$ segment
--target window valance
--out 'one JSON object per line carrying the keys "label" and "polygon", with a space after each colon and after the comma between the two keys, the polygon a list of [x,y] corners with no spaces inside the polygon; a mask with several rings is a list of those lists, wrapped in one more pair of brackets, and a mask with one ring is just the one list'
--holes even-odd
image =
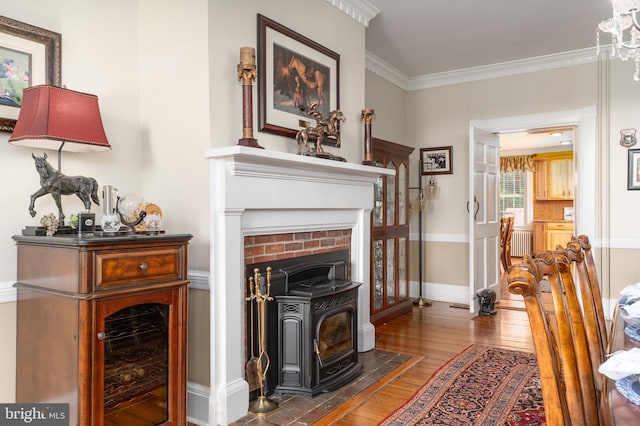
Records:
{"label": "window valance", "polygon": [[500,158],[500,172],[507,172],[520,171],[524,172],[528,171],[533,172],[534,170],[534,155],[522,155],[518,156],[508,156]]}

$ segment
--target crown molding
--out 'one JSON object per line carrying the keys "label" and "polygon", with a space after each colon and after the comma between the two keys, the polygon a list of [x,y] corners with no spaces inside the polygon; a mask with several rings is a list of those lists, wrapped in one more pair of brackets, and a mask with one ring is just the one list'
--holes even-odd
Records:
{"label": "crown molding", "polygon": [[366,69],[378,75],[406,91],[410,91],[495,78],[573,66],[589,63],[596,62],[598,58],[595,48],[589,48],[572,51],[483,66],[413,77],[408,77],[381,59],[366,51]]}
{"label": "crown molding", "polygon": [[365,67],[366,69],[406,91],[409,87],[409,77],[401,71],[386,62],[369,51],[365,51]]}
{"label": "crown molding", "polygon": [[354,19],[358,22],[368,28],[370,20],[380,13],[380,10],[371,4],[366,0],[324,0]]}

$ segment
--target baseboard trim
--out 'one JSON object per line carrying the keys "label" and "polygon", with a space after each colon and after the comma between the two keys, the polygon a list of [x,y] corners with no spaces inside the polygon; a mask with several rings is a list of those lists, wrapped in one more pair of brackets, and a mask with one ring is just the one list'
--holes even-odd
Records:
{"label": "baseboard trim", "polygon": [[200,426],[208,426],[208,421],[209,403],[210,387],[193,382],[187,382],[187,420],[191,423]]}

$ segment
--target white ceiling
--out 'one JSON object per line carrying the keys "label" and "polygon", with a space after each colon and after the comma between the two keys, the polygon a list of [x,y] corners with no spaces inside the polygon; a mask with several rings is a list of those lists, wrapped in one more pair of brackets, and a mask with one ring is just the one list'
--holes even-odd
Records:
{"label": "white ceiling", "polygon": [[[401,73],[408,79],[511,62],[526,59],[586,50],[595,57],[595,31],[598,23],[612,15],[611,0],[371,0],[367,1],[381,12],[370,20],[366,33],[366,51]],[[553,149],[572,149],[573,145],[559,147],[558,140],[573,140],[573,131],[568,131],[559,138],[550,137],[549,133],[521,133],[501,136],[501,151],[534,151],[546,147]],[[601,38],[602,45],[609,44],[610,38],[604,33]]]}
{"label": "white ceiling", "polygon": [[[366,47],[368,51],[408,76],[413,77],[495,64],[590,48],[595,52],[595,30],[598,23],[612,15],[611,0],[375,0],[367,0],[380,11],[370,22],[366,32]],[[604,35],[602,41],[609,44],[609,38]]]}

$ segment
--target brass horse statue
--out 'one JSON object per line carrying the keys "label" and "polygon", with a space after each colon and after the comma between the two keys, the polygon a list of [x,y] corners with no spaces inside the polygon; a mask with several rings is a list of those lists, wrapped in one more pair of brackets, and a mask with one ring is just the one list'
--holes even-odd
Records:
{"label": "brass horse statue", "polygon": [[317,126],[304,128],[297,132],[295,139],[298,144],[298,154],[301,154],[301,145],[305,145],[307,148],[307,152],[312,151],[308,145],[308,139],[315,139],[316,153],[324,153],[321,143],[325,137],[332,136],[336,138],[336,146],[339,147],[341,143],[340,138],[340,133],[338,125],[339,122],[345,122],[346,118],[340,110],[335,110],[329,113],[328,119],[324,119],[320,113],[316,110],[317,104],[313,103],[309,114],[314,116],[317,122]]}
{"label": "brass horse statue", "polygon": [[34,207],[35,200],[43,195],[50,194],[54,200],[59,211],[58,218],[61,224],[64,224],[64,216],[61,204],[61,195],[68,195],[75,194],[84,204],[85,210],[90,211],[92,201],[99,206],[98,189],[98,183],[94,178],[79,176],[68,177],[56,170],[46,161],[47,157],[46,153],[41,157],[37,157],[32,153],[35,163],[36,169],[40,176],[40,182],[41,188],[30,196],[29,214],[34,218],[36,214]]}

